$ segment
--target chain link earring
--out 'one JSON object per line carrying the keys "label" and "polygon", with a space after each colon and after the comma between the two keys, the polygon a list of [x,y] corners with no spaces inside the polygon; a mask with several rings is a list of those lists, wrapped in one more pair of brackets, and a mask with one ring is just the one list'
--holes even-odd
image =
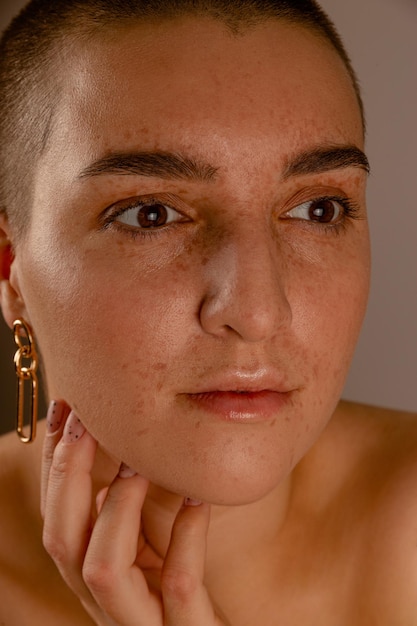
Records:
{"label": "chain link earring", "polygon": [[[17,390],[17,400],[16,431],[21,441],[26,444],[32,442],[36,436],[36,432],[38,411],[39,388],[37,375],[38,363],[38,357],[33,336],[32,328],[23,320],[19,319],[14,322],[14,340],[18,348],[14,357],[15,369],[18,381]],[[25,435],[24,431],[25,415],[25,396],[29,398],[29,393],[25,393],[25,383],[29,381],[30,389],[30,413],[29,435]]]}

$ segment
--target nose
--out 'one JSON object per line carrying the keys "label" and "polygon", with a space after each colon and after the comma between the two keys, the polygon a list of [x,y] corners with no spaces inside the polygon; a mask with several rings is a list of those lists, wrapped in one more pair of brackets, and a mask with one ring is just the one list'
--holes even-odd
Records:
{"label": "nose", "polygon": [[285,291],[286,276],[287,272],[285,257],[273,237],[267,233],[261,234],[252,231],[244,235],[234,236],[231,241],[218,246],[217,251],[210,256],[210,260],[205,267],[206,288],[200,309],[200,323],[205,332],[223,338],[233,335],[238,336],[245,342],[266,342],[284,327],[291,324],[291,309]]}

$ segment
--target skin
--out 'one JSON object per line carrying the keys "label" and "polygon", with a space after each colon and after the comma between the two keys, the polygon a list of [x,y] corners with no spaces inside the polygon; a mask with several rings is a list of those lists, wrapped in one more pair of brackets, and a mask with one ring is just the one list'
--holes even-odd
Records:
{"label": "skin", "polygon": [[[307,32],[297,74],[287,72],[288,63],[301,47],[299,30],[279,25],[284,36],[276,43],[277,24],[267,24],[235,40],[219,24],[202,21],[193,29],[187,21],[174,27],[166,24],[157,29],[143,26],[124,34],[123,43],[104,43],[73,58],[47,152],[39,163],[32,225],[13,265],[11,283],[24,297],[24,314],[33,326],[43,357],[50,396],[66,399],[101,445],[154,482],[174,492],[218,503],[239,504],[259,499],[285,478],[325,426],[339,398],[365,308],[368,286],[369,252],[364,200],[366,172],[352,167],[313,176],[298,176],[282,181],[286,158],[325,143],[362,146],[361,118],[346,70],[335,53]],[[216,388],[220,375],[255,380],[264,374],[291,395],[277,420],[242,428],[209,420],[204,412],[188,405],[182,394]],[[177,181],[126,175],[77,178],[91,162],[111,152],[139,150],[177,152],[214,165],[218,172],[212,182]],[[153,194],[181,213],[185,219],[150,238],[133,239],[129,230],[101,229],[100,216],[106,208],[126,200]],[[360,207],[360,218],[336,233],[298,219],[282,219],[290,209],[323,195],[345,195]],[[327,80],[333,83],[330,93],[320,86]]]}
{"label": "skin", "polygon": [[[160,626],[234,624],[275,624],[278,606],[283,625],[306,623],[316,609],[322,624],[335,624],[335,598],[350,623],[362,624],[351,580],[343,592],[333,586],[345,569],[327,572],[318,591],[305,577],[307,558],[318,564],[339,536],[347,502],[333,494],[341,492],[349,468],[379,436],[373,417],[364,412],[362,427],[350,426],[353,409],[336,408],[362,320],[368,292],[369,246],[365,206],[366,173],[361,166],[335,167],[327,171],[286,176],[286,163],[297,155],[322,146],[348,145],[363,149],[362,122],[352,86],[341,60],[327,44],[306,30],[271,21],[233,38],[217,21],[188,19],[154,26],[139,25],[94,42],[68,60],[66,80],[48,146],[38,166],[31,223],[24,241],[15,243],[15,256],[1,283],[2,309],[9,326],[20,315],[32,324],[43,357],[50,397],[60,398],[61,425],[51,429],[44,443],[43,488],[44,543],[63,577],[97,624]],[[140,150],[179,153],[210,164],[216,170],[212,180],[172,179],[119,174],[79,177],[92,162],[112,152]],[[219,419],[184,395],[218,388],[223,377],[235,391],[256,383],[282,390],[286,398],[273,414],[244,422]],[[133,228],[114,219],[103,229],[103,212],[133,198],[153,198],[172,207],[181,216],[151,236],[132,236]],[[342,214],[334,224],[323,225],[305,219],[295,210],[303,203],[325,196],[347,197],[357,208],[356,220]],[[333,513],[306,532],[305,519],[314,519],[314,506]],[[316,538],[324,520],[333,519],[319,553]],[[122,460],[138,474],[128,477],[116,476]],[[302,602],[294,596],[292,582],[309,590]],[[351,532],[364,560],[365,537]],[[13,235],[3,218],[4,252]],[[204,502],[198,506],[182,506],[184,495]],[[91,504],[98,493],[98,504],[91,520]],[[350,560],[346,550],[335,567]]]}

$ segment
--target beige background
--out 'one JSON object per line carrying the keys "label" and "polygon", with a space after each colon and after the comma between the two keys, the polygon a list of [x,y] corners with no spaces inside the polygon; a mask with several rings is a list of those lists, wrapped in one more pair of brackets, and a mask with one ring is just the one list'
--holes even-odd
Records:
{"label": "beige background", "polygon": [[[362,84],[368,120],[368,140],[367,149],[373,172],[369,186],[368,200],[373,242],[373,284],[367,317],[344,395],[349,399],[417,411],[417,158],[417,0],[322,0],[322,4],[337,25],[342,34]],[[0,321],[0,429],[10,429],[13,423],[14,383],[12,359],[14,347],[4,323]],[[25,4],[25,0],[0,0],[0,31],[4,28],[13,15]]]}

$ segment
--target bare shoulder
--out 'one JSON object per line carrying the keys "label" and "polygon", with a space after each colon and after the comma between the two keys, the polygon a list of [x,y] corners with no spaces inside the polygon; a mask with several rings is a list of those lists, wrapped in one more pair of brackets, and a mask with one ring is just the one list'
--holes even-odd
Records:
{"label": "bare shoulder", "polygon": [[415,488],[417,476],[417,413],[408,412],[347,402],[341,402],[337,412],[337,419],[341,428],[340,434],[345,438],[344,453],[370,486],[376,490],[381,489],[381,496],[387,501],[389,495],[397,499],[404,493],[410,495],[414,492],[407,491],[411,487]]}
{"label": "bare shoulder", "polygon": [[16,617],[15,608],[27,600],[27,591],[30,579],[39,580],[39,567],[40,541],[42,530],[41,520],[39,512],[39,472],[35,462],[37,444],[23,447],[14,432],[0,437],[0,504],[1,508],[0,525],[0,586],[10,601],[0,608],[1,619],[7,624]]}
{"label": "bare shoulder", "polygon": [[358,609],[361,605],[361,617],[366,614],[366,624],[395,624],[399,626],[417,626],[417,414],[342,402],[337,413],[340,430],[337,435],[346,437],[340,448],[350,468],[350,474],[345,486],[351,506],[356,508],[356,532],[351,534],[361,547],[357,552],[360,565],[360,589]]}
{"label": "bare shoulder", "polygon": [[0,499],[3,513],[0,524],[4,524],[8,518],[21,514],[25,511],[35,511],[38,503],[40,467],[39,469],[41,443],[39,438],[36,443],[25,446],[21,444],[14,432],[0,437]]}
{"label": "bare shoulder", "polygon": [[[417,467],[417,413],[406,412],[349,402],[341,401],[327,427],[318,441],[308,454],[308,473],[318,479],[323,493],[323,500],[332,499],[341,487],[349,483],[361,484],[362,489],[370,488],[374,494],[380,486],[386,496],[391,486],[398,490],[403,485],[413,484]],[[328,487],[323,490],[323,480]]]}

